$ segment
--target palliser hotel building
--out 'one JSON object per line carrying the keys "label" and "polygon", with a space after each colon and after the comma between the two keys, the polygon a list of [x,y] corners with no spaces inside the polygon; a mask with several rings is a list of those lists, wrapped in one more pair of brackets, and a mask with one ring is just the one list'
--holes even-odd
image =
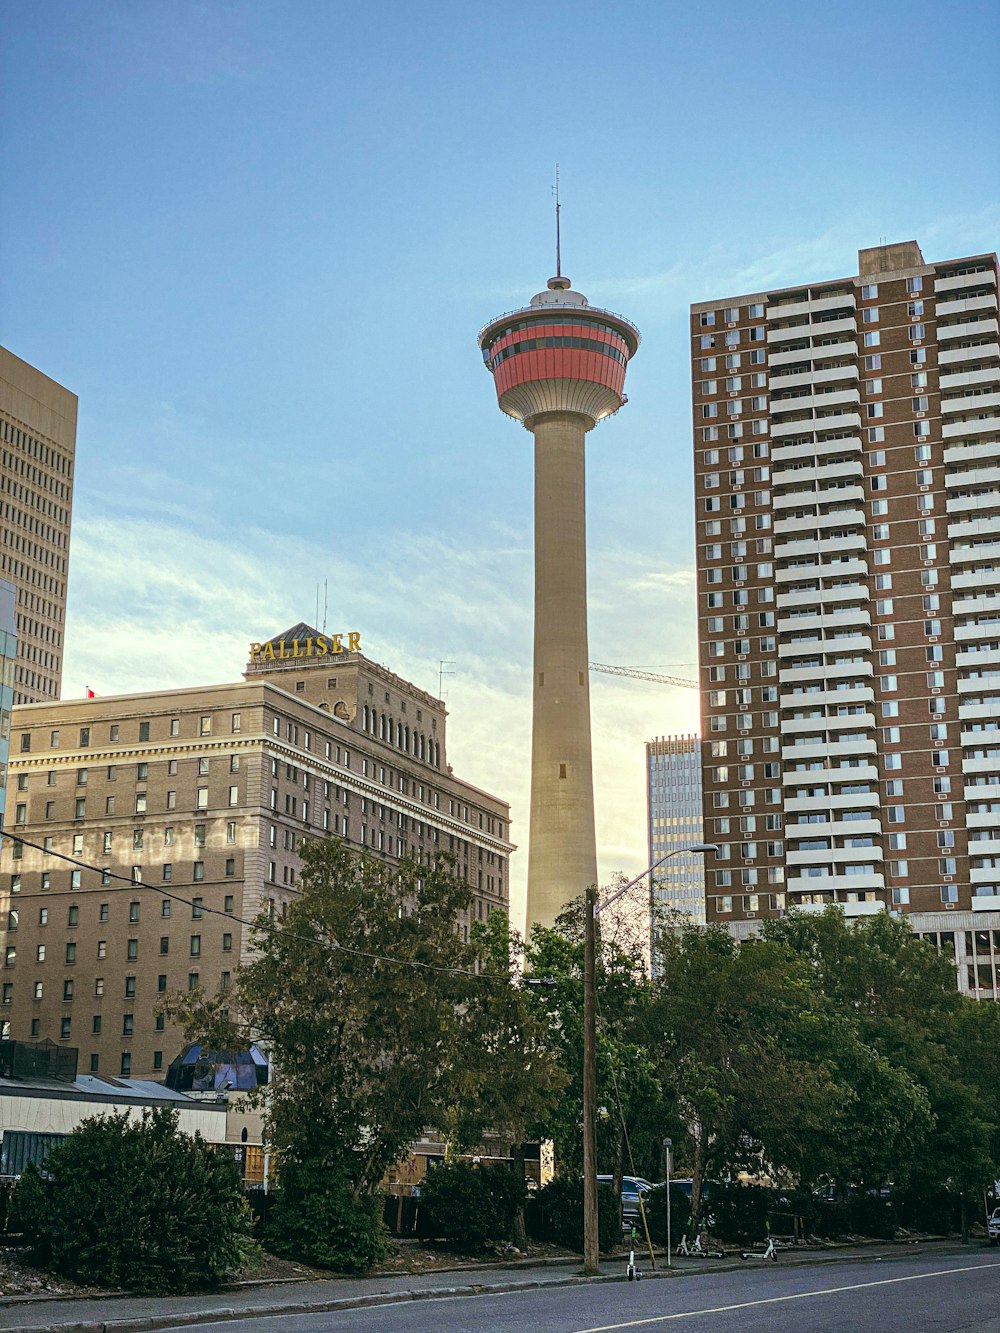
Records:
{"label": "palliser hotel building", "polygon": [[707,917],[745,933],[759,919],[792,907],[814,912],[836,902],[850,918],[890,910],[955,957],[961,986],[983,997],[1000,995],[1000,359],[997,256],[986,254],[928,263],[913,241],[861,250],[856,275],[695,304],[691,317],[703,748],[704,837],[722,848],[707,864]]}
{"label": "palliser hotel building", "polygon": [[[160,1074],[183,1045],[182,1033],[154,1012],[159,994],[200,985],[210,992],[227,984],[249,948],[247,921],[264,909],[280,913],[295,894],[301,839],[330,834],[386,859],[451,851],[475,896],[462,929],[508,903],[509,805],[455,778],[447,761],[445,704],[363,656],[358,634],[329,635],[301,623],[278,637],[253,646],[242,683],[21,706],[14,709],[7,828],[45,851],[5,839],[0,860],[2,1037],[51,1039],[79,1048],[81,1070],[142,1077]],[[49,853],[61,853],[83,863],[79,868]]]}

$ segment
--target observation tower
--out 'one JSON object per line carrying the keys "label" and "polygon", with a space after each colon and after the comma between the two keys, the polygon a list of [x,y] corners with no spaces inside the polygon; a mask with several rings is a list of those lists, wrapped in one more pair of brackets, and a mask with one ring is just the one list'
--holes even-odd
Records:
{"label": "observation tower", "polygon": [[552,924],[565,905],[597,881],[591,741],[587,610],[585,483],[585,436],[598,422],[615,413],[627,400],[623,389],[627,365],[639,346],[639,331],[623,317],[590,305],[560,272],[557,205],[557,273],[526,307],[493,320],[480,331],[479,342],[486,367],[493,375],[500,409],[533,433],[535,444],[535,593],[532,758],[526,923]]}

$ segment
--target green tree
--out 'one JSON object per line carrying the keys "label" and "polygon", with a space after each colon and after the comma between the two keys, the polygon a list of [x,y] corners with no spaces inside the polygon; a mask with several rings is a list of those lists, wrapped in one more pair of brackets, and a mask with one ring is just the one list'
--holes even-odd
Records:
{"label": "green tree", "polygon": [[789,1038],[800,1031],[811,1007],[809,971],[788,947],[776,942],[752,939],[740,944],[721,928],[688,926],[665,929],[657,939],[658,971],[646,1025],[646,1046],[655,1058],[657,1076],[672,1100],[671,1134],[692,1177],[692,1208],[698,1213],[704,1180],[746,1167],[760,1167],[763,1160],[783,1166],[807,1153],[807,1143],[816,1142],[840,1096],[828,1066]]}
{"label": "green tree", "polygon": [[[480,981],[469,988],[460,1043],[454,1050],[453,1077],[444,1120],[439,1125],[457,1151],[467,1151],[479,1145],[488,1131],[510,1142],[515,1180],[524,1181],[524,1142],[535,1137],[549,1137],[549,1122],[568,1079],[558,1062],[551,1029],[534,1010],[529,986],[519,984],[524,949],[518,933],[510,930],[505,913],[494,911],[485,922],[474,923],[470,940],[477,957]],[[514,1216],[513,1239],[521,1248],[526,1244],[522,1198]]]}
{"label": "green tree", "polygon": [[178,1131],[176,1111],[159,1109],[144,1112],[140,1121],[130,1121],[127,1112],[89,1119],[46,1156],[43,1173],[29,1166],[15,1190],[11,1228],[22,1230],[42,1262],[66,1277],[91,1284],[145,1292],[180,1292],[217,1287],[227,1271],[241,1263],[251,1223],[240,1189],[239,1175],[231,1155]]}
{"label": "green tree", "polygon": [[[187,1031],[227,1047],[240,1040],[232,1028],[237,1021],[269,1049],[277,1075],[265,1098],[268,1132],[277,1157],[279,1199],[267,1241],[304,1260],[354,1270],[369,1268],[383,1253],[385,1238],[379,1219],[378,1190],[385,1173],[427,1126],[443,1123],[454,1100],[457,1052],[463,1049],[473,988],[486,984],[472,975],[477,953],[456,931],[456,920],[471,902],[471,891],[444,854],[423,865],[411,858],[395,866],[351,850],[339,839],[306,843],[298,895],[285,916],[260,919],[253,932],[256,957],[239,971],[234,995],[213,998],[187,1012]],[[231,1030],[213,1021],[226,1009]]]}
{"label": "green tree", "polygon": [[[657,1172],[663,1121],[662,1093],[651,1054],[647,1049],[644,1015],[651,998],[640,936],[630,929],[628,917],[602,917],[596,973],[597,1023],[598,1160],[601,1170],[618,1177],[634,1163],[639,1174]],[[549,1136],[553,1139],[559,1171],[581,1171],[582,1163],[583,920],[583,900],[575,900],[552,928],[535,927],[525,952],[528,975],[554,983],[531,991],[528,1002],[551,1034],[552,1044],[567,1081],[549,1117]]]}
{"label": "green tree", "polygon": [[840,1169],[830,1173],[835,1179],[874,1186],[890,1182],[930,1190],[943,1184],[974,1195],[993,1174],[998,1104],[987,1071],[998,1068],[990,1039],[998,1032],[995,1023],[974,1013],[978,1006],[956,990],[954,968],[904,923],[883,913],[849,924],[839,910],[831,909],[817,916],[795,913],[764,925],[765,938],[791,948],[810,970],[817,997],[839,1032],[852,1034],[840,1055],[830,1052],[855,1096],[845,1115],[830,1128],[840,1147]]}

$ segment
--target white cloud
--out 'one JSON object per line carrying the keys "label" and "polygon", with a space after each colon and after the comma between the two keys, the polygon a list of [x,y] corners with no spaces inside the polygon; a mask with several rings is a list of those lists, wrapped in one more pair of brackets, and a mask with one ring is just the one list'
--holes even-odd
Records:
{"label": "white cloud", "polygon": [[[523,915],[528,825],[531,692],[531,551],[521,532],[501,527],[483,531],[481,545],[457,547],[446,540],[399,533],[379,557],[304,544],[287,535],[247,529],[242,543],[158,519],[105,518],[81,508],[75,517],[64,697],[81,696],[87,686],[103,694],[219,683],[241,677],[249,642],[316,616],[316,576],[328,578],[330,627],[360,630],[365,654],[436,695],[441,658],[455,663],[444,685],[449,712],[448,756],[458,776],[511,802],[513,838],[521,848],[512,861],[512,911],[516,922]],[[592,688],[594,764],[601,880],[606,884],[617,869],[636,874],[646,865],[644,742],[655,735],[697,728],[697,694],[691,690],[594,674]],[[614,644],[616,663],[694,660],[691,570],[647,567],[639,551],[595,552],[591,620],[591,643]]]}

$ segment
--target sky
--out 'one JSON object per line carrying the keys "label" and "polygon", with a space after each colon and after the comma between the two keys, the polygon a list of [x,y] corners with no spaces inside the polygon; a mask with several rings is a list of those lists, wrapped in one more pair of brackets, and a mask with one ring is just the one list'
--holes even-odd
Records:
{"label": "sky", "polygon": [[[855,274],[859,247],[916,238],[929,262],[998,249],[1000,224],[1000,8],[990,0],[680,4],[634,0],[498,6],[286,0],[0,0],[0,342],[80,395],[64,697],[238,680],[250,643],[317,616],[317,586],[326,583],[329,629],[360,631],[364,653],[434,694],[443,680],[455,774],[512,802],[512,916],[523,914],[530,743],[532,583],[532,438],[499,411],[475,338],[488,319],[525,304],[554,271],[553,177],[560,164],[564,270],[593,303],[626,314],[644,335],[628,376],[629,406],[587,437],[591,659],[689,677],[696,675],[694,533],[687,311],[689,303]],[[695,690],[594,674],[592,700],[600,875],[637,874],[647,865],[644,741],[698,728]]]}

